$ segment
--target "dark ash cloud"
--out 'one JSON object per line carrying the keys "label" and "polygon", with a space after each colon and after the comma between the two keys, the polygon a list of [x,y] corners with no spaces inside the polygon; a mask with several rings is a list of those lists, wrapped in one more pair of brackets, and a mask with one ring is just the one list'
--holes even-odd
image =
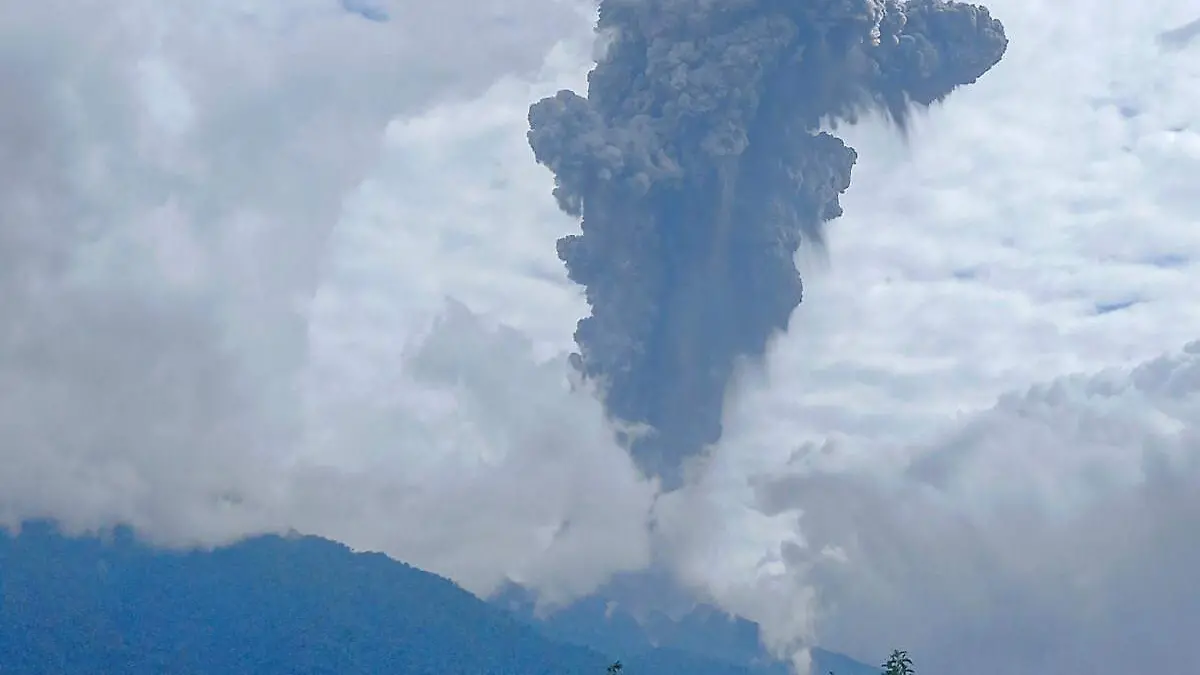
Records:
{"label": "dark ash cloud", "polygon": [[793,259],[803,240],[821,245],[824,224],[842,214],[839,197],[848,187],[857,153],[821,125],[855,121],[864,111],[882,111],[903,131],[914,106],[930,106],[960,86],[973,82],[998,62],[1008,46],[1003,26],[984,7],[941,0],[847,0],[812,2],[765,0],[603,0],[596,30],[606,39],[605,52],[589,75],[587,97],[564,90],[531,106],[529,140],[537,160],[555,173],[558,206],[582,220],[582,234],[560,238],[557,249],[573,281],[585,287],[593,313],[577,326],[578,368],[607,387],[607,406],[614,417],[651,426],[655,431],[632,442],[633,451],[643,469],[674,487],[682,481],[683,461],[719,438],[725,388],[739,358],[761,356],[772,336],[785,329],[804,292]]}

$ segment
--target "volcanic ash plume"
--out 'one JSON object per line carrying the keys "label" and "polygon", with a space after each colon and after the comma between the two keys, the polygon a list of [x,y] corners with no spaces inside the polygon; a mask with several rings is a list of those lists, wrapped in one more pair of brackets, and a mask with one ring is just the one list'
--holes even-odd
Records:
{"label": "volcanic ash plume", "polygon": [[654,428],[631,447],[641,467],[671,486],[680,484],[683,460],[720,438],[723,394],[738,356],[761,357],[772,334],[785,330],[803,292],[793,258],[803,239],[820,245],[823,224],[842,214],[838,196],[848,188],[857,153],[836,137],[819,130],[823,122],[854,121],[860,112],[880,109],[904,131],[910,109],[940,101],[959,85],[972,83],[999,61],[1008,44],[1002,25],[980,6],[935,0],[601,0],[597,30],[609,43],[590,75],[587,98],[564,90],[531,106],[529,140],[537,160],[556,174],[555,197],[563,211],[582,218],[582,234],[560,238],[557,249],[573,281],[584,286],[593,314],[579,322],[577,367],[604,386],[610,415]]}

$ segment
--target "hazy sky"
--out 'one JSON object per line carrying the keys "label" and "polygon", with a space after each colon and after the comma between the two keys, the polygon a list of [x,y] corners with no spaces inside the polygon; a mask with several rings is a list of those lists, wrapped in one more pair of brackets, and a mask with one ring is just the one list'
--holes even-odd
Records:
{"label": "hazy sky", "polygon": [[809,639],[870,658],[896,644],[912,649],[926,675],[984,658],[974,674],[1067,669],[1103,674],[1170,668],[1187,661],[1186,638],[1200,630],[1200,599],[1189,597],[1200,554],[1200,348],[1183,349],[1200,335],[1200,192],[1200,43],[1155,38],[1200,17],[1200,0],[1117,2],[994,0],[1012,42],[1006,58],[982,80],[918,120],[908,146],[873,121],[839,131],[861,154],[825,259],[804,258],[808,296],[762,372],[746,374],[731,395],[726,438],[690,487],[659,499],[616,445],[593,397],[568,385],[563,357],[585,305],[555,257],[554,239],[577,226],[555,208],[550,172],[535,165],[524,138],[527,104],[560,87],[581,88],[591,49],[589,6],[565,1],[107,0],[0,0],[0,404],[0,520],[53,516],[78,529],[128,522],[163,544],[218,543],[250,533],[295,527],[387,553],[449,576],[481,595],[511,577],[560,600],[588,592],[615,571],[642,567],[656,544],[696,594],[761,622],[783,653]]}

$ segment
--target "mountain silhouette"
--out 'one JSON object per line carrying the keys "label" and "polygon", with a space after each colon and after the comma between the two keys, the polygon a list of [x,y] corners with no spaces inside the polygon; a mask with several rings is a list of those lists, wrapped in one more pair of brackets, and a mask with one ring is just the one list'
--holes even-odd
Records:
{"label": "mountain silhouette", "polygon": [[[684,673],[691,675],[771,675],[780,665],[753,667],[670,646],[615,654],[576,640],[553,639],[554,630],[476,598],[450,581],[379,554],[355,552],[338,543],[311,536],[263,536],[211,551],[171,552],[141,544],[128,529],[118,529],[104,537],[65,537],[49,522],[26,523],[16,537],[0,529],[0,673],[7,675],[161,675],[298,675],[302,674],[373,675],[601,675],[609,663],[620,658],[628,675]],[[600,635],[593,645],[611,644]],[[837,675],[859,675],[841,669]]]}

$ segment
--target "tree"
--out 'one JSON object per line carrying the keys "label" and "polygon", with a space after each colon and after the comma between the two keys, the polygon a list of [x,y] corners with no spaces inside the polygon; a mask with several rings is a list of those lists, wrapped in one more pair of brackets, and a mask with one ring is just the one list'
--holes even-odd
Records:
{"label": "tree", "polygon": [[906,651],[898,650],[894,650],[885,663],[881,666],[884,670],[882,675],[914,675],[913,663]]}

